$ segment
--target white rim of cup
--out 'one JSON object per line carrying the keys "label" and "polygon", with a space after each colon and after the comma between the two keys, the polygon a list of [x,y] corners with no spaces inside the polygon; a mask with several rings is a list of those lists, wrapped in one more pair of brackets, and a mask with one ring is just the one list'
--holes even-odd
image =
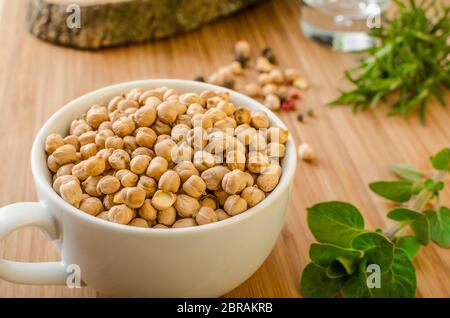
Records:
{"label": "white rim of cup", "polygon": [[[207,83],[186,80],[168,79],[148,79],[121,83],[105,87],[83,95],[69,102],[52,115],[45,123],[39,131],[33,143],[31,157],[32,174],[37,185],[47,198],[55,201],[76,217],[103,228],[117,231],[150,235],[177,235],[189,233],[193,234],[211,231],[237,223],[251,221],[257,214],[265,211],[272,202],[278,199],[283,192],[287,191],[295,175],[296,163],[296,151],[294,142],[290,133],[286,146],[286,153],[282,163],[282,176],[276,188],[260,203],[240,214],[221,221],[199,226],[191,227],[165,229],[143,228],[119,224],[103,220],[83,212],[63,200],[53,189],[51,184],[46,179],[49,173],[46,162],[40,162],[39,157],[43,155],[46,136],[52,132],[51,127],[62,118],[69,109],[75,108],[86,100],[95,98],[98,102],[102,102],[102,96],[113,93],[120,94],[139,87],[161,87],[186,86],[188,91],[192,86],[197,90],[209,90],[225,92],[229,92],[231,101],[237,101],[237,105],[265,111],[269,115],[270,123],[279,127],[287,129],[283,122],[271,111],[253,99],[235,91]],[[71,124],[68,120],[67,127]],[[80,116],[84,111],[79,112]]]}

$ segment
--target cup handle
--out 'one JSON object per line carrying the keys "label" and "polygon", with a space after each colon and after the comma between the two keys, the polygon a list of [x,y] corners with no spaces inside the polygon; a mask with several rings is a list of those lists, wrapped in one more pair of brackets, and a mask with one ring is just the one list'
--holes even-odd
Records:
{"label": "cup handle", "polygon": [[[10,261],[0,258],[0,278],[15,283],[24,284],[47,285],[65,285],[68,275],[66,268],[62,262],[51,262],[29,263]],[[0,241],[4,239],[7,235],[16,230],[26,226],[34,226],[43,229],[51,238],[55,239],[57,234],[55,223],[53,218],[42,202],[24,202],[22,203],[17,203],[6,206],[0,209]]]}

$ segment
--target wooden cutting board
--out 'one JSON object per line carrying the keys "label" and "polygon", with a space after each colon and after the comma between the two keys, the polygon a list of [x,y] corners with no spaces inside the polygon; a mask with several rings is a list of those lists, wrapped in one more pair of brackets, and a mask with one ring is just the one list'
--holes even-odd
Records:
{"label": "wooden cutting board", "polygon": [[[313,106],[317,115],[301,123],[296,120],[296,112],[280,112],[280,116],[289,128],[297,144],[303,141],[310,143],[317,153],[317,160],[310,164],[299,162],[292,196],[284,227],[275,248],[262,267],[247,281],[226,296],[231,297],[299,297],[299,275],[309,260],[308,253],[309,247],[314,240],[306,225],[306,208],[324,200],[345,200],[353,203],[363,211],[368,228],[385,228],[391,225],[386,216],[387,203],[370,192],[367,186],[368,182],[393,177],[386,169],[387,164],[398,162],[409,162],[425,168],[429,167],[428,156],[450,143],[450,110],[433,103],[429,105],[427,127],[420,126],[416,117],[405,120],[395,117],[386,117],[386,108],[354,115],[345,107],[330,109],[324,105],[337,94],[336,88],[346,86],[342,71],[355,63],[355,57],[331,51],[306,39],[299,30],[299,6],[297,0],[272,0],[238,14],[203,27],[196,31],[154,43],[96,52],[79,51],[55,46],[38,40],[27,32],[25,22],[27,0],[14,1],[0,0],[0,36],[3,44],[0,49],[0,134],[1,138],[0,165],[0,206],[20,201],[34,201],[36,197],[29,161],[32,142],[36,133],[49,116],[70,100],[88,92],[113,83],[146,78],[179,78],[190,79],[199,74],[206,75],[231,60],[233,43],[240,39],[249,40],[255,52],[270,44],[282,67],[295,67],[301,70],[310,81],[311,87],[304,95],[298,107],[299,112]],[[417,270],[418,289],[417,297],[450,297],[450,251],[431,245],[422,250],[414,262]],[[27,228],[16,232],[0,243],[0,257],[31,262],[58,260],[57,252],[38,230]],[[63,287],[16,285],[0,280],[0,297],[89,297],[102,296],[89,287],[74,290]],[[448,188],[442,195],[443,204],[450,204],[450,192]]]}
{"label": "wooden cutting board", "polygon": [[29,0],[29,12],[27,16],[28,27],[31,33],[43,40],[56,44],[83,49],[96,49],[127,44],[139,43],[162,38],[194,29],[213,20],[233,13],[261,0],[174,0],[168,1],[150,0]]}

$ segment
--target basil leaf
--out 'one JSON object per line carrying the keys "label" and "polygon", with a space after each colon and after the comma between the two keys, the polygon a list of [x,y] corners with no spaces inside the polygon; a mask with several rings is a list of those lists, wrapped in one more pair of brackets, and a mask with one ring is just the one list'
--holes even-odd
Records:
{"label": "basil leaf", "polygon": [[302,275],[301,280],[300,287],[304,297],[309,298],[326,298],[335,297],[339,291],[340,287],[339,280],[330,278],[325,274],[325,270],[318,266],[310,262],[305,268]]}
{"label": "basil leaf", "polygon": [[423,245],[427,245],[429,241],[430,237],[430,227],[428,218],[425,214],[412,210],[405,208],[398,208],[389,212],[387,216],[391,219],[397,221],[403,222],[409,224],[412,229],[416,235],[418,241]]}
{"label": "basil leaf", "polygon": [[408,257],[411,261],[415,258],[418,253],[420,248],[420,244],[418,240],[413,236],[403,236],[396,241],[396,248],[402,249],[407,255]]}
{"label": "basil leaf", "polygon": [[352,246],[354,249],[363,250],[368,265],[375,264],[379,266],[382,273],[383,273],[389,270],[392,264],[393,260],[394,247],[393,243],[388,240],[385,236],[378,233],[372,232],[367,233],[363,233],[354,238],[352,242]]}
{"label": "basil leaf", "polygon": [[415,296],[416,290],[416,278],[415,269],[406,252],[405,253],[402,249],[396,248],[394,254],[394,260],[390,270],[387,272],[381,275],[381,281],[380,288],[371,288],[374,297],[381,298],[411,298]]}
{"label": "basil leaf", "polygon": [[407,201],[411,198],[412,194],[413,187],[413,183],[409,181],[403,180],[401,181],[384,181],[376,182],[369,184],[370,189],[375,193],[385,198],[393,201],[402,203]]}
{"label": "basil leaf", "polygon": [[359,264],[357,272],[348,279],[347,280],[343,280],[342,285],[342,291],[343,297],[348,298],[373,298],[372,291],[368,286],[367,281],[367,259],[364,258]]}
{"label": "basil leaf", "polygon": [[446,207],[442,207],[437,211],[427,211],[426,214],[428,218],[430,225],[431,238],[435,243],[441,247],[446,248],[450,248],[450,209]]}
{"label": "basil leaf", "polygon": [[424,176],[424,172],[417,168],[416,166],[408,164],[392,164],[394,165],[390,165],[390,170],[399,177],[403,179],[411,182],[416,183],[420,182],[423,176]]}
{"label": "basil leaf", "polygon": [[357,208],[350,204],[344,202],[334,201],[321,203],[307,209],[308,213],[308,225],[312,233],[317,240],[322,243],[328,243],[344,247],[350,247],[353,238],[364,231],[364,220]]}
{"label": "basil leaf", "polygon": [[444,148],[436,154],[430,158],[433,166],[436,170],[450,170],[450,148]]}
{"label": "basil leaf", "polygon": [[344,263],[352,262],[350,260],[356,260],[362,257],[363,252],[356,250],[343,248],[330,244],[319,244],[315,243],[311,245],[309,253],[312,262],[317,265],[325,268],[329,266],[333,261],[337,260],[342,259]]}

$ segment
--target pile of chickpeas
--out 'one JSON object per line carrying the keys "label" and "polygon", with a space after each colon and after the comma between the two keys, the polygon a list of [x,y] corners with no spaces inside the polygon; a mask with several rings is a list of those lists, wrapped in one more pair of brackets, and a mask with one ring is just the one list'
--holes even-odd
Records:
{"label": "pile of chickpeas", "polygon": [[117,223],[148,228],[175,228],[202,225],[223,220],[241,213],[261,202],[278,184],[282,172],[280,161],[285,154],[285,144],[288,138],[288,131],[279,127],[270,126],[269,117],[264,111],[253,111],[232,102],[227,92],[204,91],[200,94],[192,93],[181,94],[167,86],[145,91],[138,88],[114,98],[106,105],[94,105],[80,117],[71,122],[68,135],[51,134],[46,139],[45,150],[48,155],[48,168],[53,174],[53,188],[64,200],[82,211],[98,218]]}

